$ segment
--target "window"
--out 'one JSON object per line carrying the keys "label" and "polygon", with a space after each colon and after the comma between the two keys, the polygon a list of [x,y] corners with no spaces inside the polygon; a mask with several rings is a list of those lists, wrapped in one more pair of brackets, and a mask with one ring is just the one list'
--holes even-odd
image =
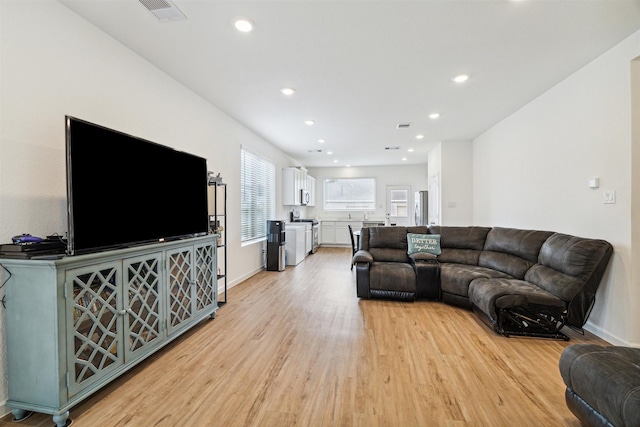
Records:
{"label": "window", "polygon": [[259,156],[241,148],[241,242],[248,242],[265,238],[267,231],[267,220],[275,218],[275,194],[276,170],[274,164]]}
{"label": "window", "polygon": [[324,210],[352,210],[363,211],[368,210],[375,211],[375,199],[376,187],[374,178],[330,178],[324,180]]}

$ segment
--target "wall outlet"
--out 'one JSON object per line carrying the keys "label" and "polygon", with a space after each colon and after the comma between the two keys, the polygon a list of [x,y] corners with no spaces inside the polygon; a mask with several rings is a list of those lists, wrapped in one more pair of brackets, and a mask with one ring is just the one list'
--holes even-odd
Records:
{"label": "wall outlet", "polygon": [[603,203],[606,204],[614,204],[615,202],[615,190],[608,190],[604,191],[604,198]]}

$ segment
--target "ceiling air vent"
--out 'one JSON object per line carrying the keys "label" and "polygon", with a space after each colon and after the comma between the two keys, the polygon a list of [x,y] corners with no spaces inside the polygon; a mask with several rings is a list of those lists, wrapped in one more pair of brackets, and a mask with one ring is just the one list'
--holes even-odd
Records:
{"label": "ceiling air vent", "polygon": [[323,151],[320,149],[308,149],[310,150],[306,150],[310,153],[320,153]]}
{"label": "ceiling air vent", "polygon": [[411,125],[411,123],[398,123],[397,125],[397,129],[406,129],[410,127]]}
{"label": "ceiling air vent", "polygon": [[399,150],[400,147],[399,146],[396,146],[392,147],[385,147],[385,150],[389,151],[394,150]]}
{"label": "ceiling air vent", "polygon": [[138,0],[144,6],[151,12],[161,21],[176,20],[182,20],[187,18],[170,0]]}

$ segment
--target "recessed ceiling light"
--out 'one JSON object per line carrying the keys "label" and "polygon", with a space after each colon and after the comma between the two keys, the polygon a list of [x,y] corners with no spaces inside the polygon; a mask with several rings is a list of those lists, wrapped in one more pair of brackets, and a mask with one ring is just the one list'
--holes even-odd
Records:
{"label": "recessed ceiling light", "polygon": [[334,153],[331,151],[327,151],[327,155],[331,155]]}
{"label": "recessed ceiling light", "polygon": [[434,119],[436,119],[440,117],[440,114],[438,113],[433,113],[429,115],[429,118]]}
{"label": "recessed ceiling light", "polygon": [[338,160],[336,159],[332,161],[334,162],[332,163],[338,163]]}
{"label": "recessed ceiling light", "polygon": [[412,148],[410,148],[406,151],[410,152],[414,152],[414,149]]}
{"label": "recessed ceiling light", "polygon": [[305,120],[305,122],[304,123],[309,126],[313,125],[316,122],[313,120]]}
{"label": "recessed ceiling light", "polygon": [[347,168],[351,167],[351,165],[346,165]]}
{"label": "recessed ceiling light", "polygon": [[421,134],[417,134],[419,135],[416,135],[416,139],[423,139],[424,137],[425,136]]}
{"label": "recessed ceiling light", "polygon": [[254,28],[254,24],[250,19],[246,18],[236,18],[234,21],[234,25],[237,30],[243,32],[251,32]]}
{"label": "recessed ceiling light", "polygon": [[296,90],[294,88],[286,87],[281,89],[281,93],[282,93],[287,96],[291,96],[291,95],[295,94]]}
{"label": "recessed ceiling light", "polygon": [[452,80],[457,83],[462,83],[468,80],[469,76],[465,74],[460,74],[462,75],[455,76]]}
{"label": "recessed ceiling light", "polygon": [[405,161],[407,161],[407,159],[408,158],[404,157],[400,160]]}
{"label": "recessed ceiling light", "polygon": [[322,143],[321,144],[326,142],[326,140],[324,139],[318,139],[318,143]]}

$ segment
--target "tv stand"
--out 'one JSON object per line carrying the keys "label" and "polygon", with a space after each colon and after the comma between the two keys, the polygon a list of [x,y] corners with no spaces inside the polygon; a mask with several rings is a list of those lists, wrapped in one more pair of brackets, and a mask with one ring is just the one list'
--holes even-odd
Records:
{"label": "tv stand", "polygon": [[184,240],[61,258],[56,260],[0,259],[0,264],[10,273],[6,285],[6,318],[9,397],[7,403],[17,420],[28,416],[30,411],[52,414],[56,426],[63,427],[67,424],[70,409],[204,319],[214,318],[218,307],[216,254],[217,235],[209,235]]}

